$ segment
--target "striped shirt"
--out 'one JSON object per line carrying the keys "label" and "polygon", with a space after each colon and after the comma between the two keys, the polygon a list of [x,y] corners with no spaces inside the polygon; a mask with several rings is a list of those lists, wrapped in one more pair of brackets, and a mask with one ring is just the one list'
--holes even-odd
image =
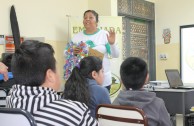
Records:
{"label": "striped shirt", "polygon": [[38,126],[68,126],[98,126],[98,124],[96,120],[90,116],[90,112],[88,108],[85,104],[75,101],[61,99],[57,92],[50,88],[42,87],[34,87],[18,85],[14,85],[11,90],[10,95],[7,99],[7,103],[9,108],[20,108],[29,111],[34,117],[36,121]]}

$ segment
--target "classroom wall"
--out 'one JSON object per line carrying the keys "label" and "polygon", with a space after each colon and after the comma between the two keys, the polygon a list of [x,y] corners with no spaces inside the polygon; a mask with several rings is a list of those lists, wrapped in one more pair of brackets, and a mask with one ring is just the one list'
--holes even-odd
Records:
{"label": "classroom wall", "polygon": [[[68,1],[70,0],[34,0],[30,1],[22,0],[1,0],[0,9],[0,15],[1,19],[0,24],[0,34],[7,35],[12,35],[9,16],[10,14],[10,9],[11,5],[14,5],[15,7],[16,12],[19,25],[20,33],[21,37],[44,37],[46,42],[52,45],[55,51],[55,55],[57,62],[57,69],[58,69],[61,76],[61,80],[63,84],[64,83],[63,76],[63,68],[64,62],[63,51],[65,46],[68,39],[68,19],[67,15],[73,16],[82,15],[85,10],[88,9],[88,0],[81,0],[83,1],[74,0]],[[0,53],[4,52],[4,45],[0,45]]]}
{"label": "classroom wall", "polygon": [[[22,0],[1,0],[0,9],[0,35],[12,35],[11,27],[10,22],[10,11],[11,5],[14,5],[16,12],[19,25],[20,33],[21,37],[44,37],[46,42],[52,45],[55,51],[55,57],[57,61],[57,68],[61,76],[61,80],[64,85],[63,73],[64,59],[63,54],[64,48],[69,39],[68,36],[68,16],[83,16],[84,11],[88,9],[93,9],[97,11],[101,15],[105,16],[109,16],[113,14],[116,15],[118,10],[114,8],[117,7],[116,0],[109,0],[105,1],[101,0],[97,1],[91,0],[80,0],[82,1],[76,0],[34,0],[30,1]],[[4,51],[4,45],[0,45],[0,56]],[[102,7],[100,3],[104,3]],[[100,10],[96,5],[100,6]],[[63,84],[62,87],[63,89]]]}
{"label": "classroom wall", "polygon": [[11,30],[9,17],[10,9],[11,5],[14,5],[16,10],[17,15],[20,29],[21,36],[32,37],[45,37],[46,40],[51,40],[62,41],[67,40],[67,28],[68,24],[66,15],[71,15],[73,16],[82,15],[84,11],[88,8],[88,0],[84,0],[80,1],[74,0],[68,1],[70,0],[56,0],[58,1],[52,0],[35,0],[31,1],[21,0],[1,0],[0,9],[1,22],[0,25],[0,34],[11,34]]}
{"label": "classroom wall", "polygon": [[[164,71],[165,69],[170,68],[180,69],[180,39],[179,30],[180,26],[185,25],[194,24],[194,17],[192,12],[194,12],[194,1],[192,0],[155,0],[155,25],[156,45],[156,80],[166,80],[166,77]],[[168,28],[171,30],[171,37],[170,44],[164,44],[164,40],[162,36],[163,32],[163,29],[165,29]],[[168,54],[167,55],[167,60],[159,60],[159,54],[163,53]]]}
{"label": "classroom wall", "polygon": [[[185,25],[194,24],[194,17],[192,12],[194,12],[194,1],[192,0],[162,0],[145,0],[147,1],[155,3],[155,30],[156,50],[156,80],[167,80],[166,77],[164,70],[167,69],[180,69],[180,35],[179,30],[180,26]],[[116,15],[114,11],[117,10],[117,3],[113,0],[109,0],[105,1],[101,0],[94,4],[94,0],[90,0],[89,3],[89,7],[97,9],[98,13],[104,15]],[[168,44],[164,44],[163,34],[163,30],[169,28],[171,32],[171,36],[170,43]],[[159,58],[160,54],[166,54],[167,58],[167,60],[162,60]],[[112,11],[106,9],[106,7],[111,9]],[[100,9],[97,8],[101,5]],[[111,3],[109,5],[105,5],[109,3]]]}
{"label": "classroom wall", "polygon": [[[58,62],[57,67],[60,71],[61,76],[63,73],[64,58],[62,54],[67,41],[68,41],[68,17],[65,15],[76,16],[82,16],[84,11],[88,9],[93,9],[97,11],[99,15],[106,16],[117,16],[117,0],[101,0],[97,1],[91,0],[84,0],[80,1],[74,0],[57,0],[57,2],[53,0],[35,0],[31,1],[19,0],[10,0],[12,1],[5,0],[1,0],[0,9],[0,15],[1,19],[0,26],[0,34],[7,35],[12,35],[10,24],[9,14],[11,5],[15,6],[19,24],[21,36],[26,37],[45,37],[45,41],[51,44],[54,48],[56,53],[55,55]],[[180,69],[180,45],[179,27],[182,25],[194,24],[194,18],[193,14],[194,8],[193,9],[194,1],[192,0],[169,0],[146,0],[155,3],[155,24],[156,46],[156,80],[167,80],[163,69],[173,68]],[[164,40],[162,37],[163,29],[169,28],[171,31],[171,40],[170,44],[164,44]],[[167,54],[167,60],[159,60],[159,54]],[[4,46],[0,45],[0,53],[4,52]],[[60,79],[63,80],[63,78]]]}
{"label": "classroom wall", "polygon": [[117,0],[98,0],[96,3],[96,0],[88,0],[89,8],[90,9],[96,10],[97,11],[99,15],[104,16],[116,16],[118,15],[117,8]]}

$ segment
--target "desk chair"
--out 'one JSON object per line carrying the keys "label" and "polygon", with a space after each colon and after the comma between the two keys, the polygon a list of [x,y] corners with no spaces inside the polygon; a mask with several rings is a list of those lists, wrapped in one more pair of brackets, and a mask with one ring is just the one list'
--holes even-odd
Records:
{"label": "desk chair", "polygon": [[0,108],[0,125],[3,126],[37,126],[36,122],[35,121],[33,116],[28,112],[24,110],[16,108]]}
{"label": "desk chair", "polygon": [[5,89],[1,88],[0,89],[0,107],[6,107],[6,99],[7,93]]}
{"label": "desk chair", "polygon": [[143,110],[140,109],[135,107],[124,106],[108,105],[102,104],[97,107],[96,116],[96,117],[99,122],[100,126],[148,126],[148,122],[147,118],[144,113]]}

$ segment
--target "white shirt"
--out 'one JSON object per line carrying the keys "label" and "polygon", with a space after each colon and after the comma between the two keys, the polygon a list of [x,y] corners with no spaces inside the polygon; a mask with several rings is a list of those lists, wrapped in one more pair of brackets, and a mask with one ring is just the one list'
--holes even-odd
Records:
{"label": "white shirt", "polygon": [[[108,86],[112,84],[111,72],[110,67],[111,67],[110,60],[108,57],[108,52],[107,54],[106,46],[104,46],[108,43],[107,36],[108,35],[109,35],[107,31],[98,29],[98,31],[93,34],[87,34],[83,31],[80,32],[73,37],[72,42],[76,44],[77,44],[82,41],[85,42],[90,41],[94,43],[95,45],[96,46],[92,48],[95,49],[104,54],[103,62],[104,76],[105,77],[104,79],[103,86]],[[112,58],[118,58],[119,54],[119,50],[117,46],[115,45],[117,44],[112,44],[114,45],[110,45],[111,55]]]}

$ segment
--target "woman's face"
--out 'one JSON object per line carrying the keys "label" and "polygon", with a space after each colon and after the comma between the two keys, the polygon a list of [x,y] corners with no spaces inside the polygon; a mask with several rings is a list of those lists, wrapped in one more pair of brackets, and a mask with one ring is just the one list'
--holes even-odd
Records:
{"label": "woman's face", "polygon": [[96,18],[93,14],[92,12],[89,12],[85,13],[83,21],[84,26],[86,29],[87,30],[89,28],[96,28],[97,26]]}

